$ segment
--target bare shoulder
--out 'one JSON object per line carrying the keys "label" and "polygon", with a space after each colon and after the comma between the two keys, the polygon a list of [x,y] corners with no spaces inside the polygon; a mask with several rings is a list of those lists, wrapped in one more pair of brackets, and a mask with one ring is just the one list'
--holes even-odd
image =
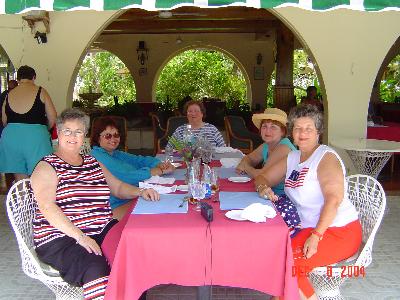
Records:
{"label": "bare shoulder", "polygon": [[318,173],[320,174],[324,174],[326,173],[331,175],[337,173],[342,174],[342,167],[340,162],[338,158],[335,154],[331,152],[326,152],[328,153],[325,153],[318,166]]}
{"label": "bare shoulder", "polygon": [[50,96],[47,90],[43,87],[42,86],[41,93],[41,97],[40,97],[43,102],[45,102],[49,100],[51,100]]}
{"label": "bare shoulder", "polygon": [[42,161],[40,161],[35,168],[31,176],[32,187],[35,189],[35,187],[42,187],[57,184],[58,181],[56,173],[52,166],[46,162]]}
{"label": "bare shoulder", "polygon": [[274,150],[274,152],[276,151],[281,152],[285,152],[289,153],[291,150],[288,145],[284,144],[278,144]]}

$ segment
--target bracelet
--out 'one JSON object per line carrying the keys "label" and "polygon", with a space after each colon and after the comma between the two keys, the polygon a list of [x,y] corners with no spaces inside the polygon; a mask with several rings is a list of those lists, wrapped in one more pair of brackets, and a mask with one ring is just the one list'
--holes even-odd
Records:
{"label": "bracelet", "polygon": [[86,235],[82,232],[78,238],[76,240],[76,244],[80,244],[80,242],[82,239],[82,237],[83,239]]}
{"label": "bracelet", "polygon": [[321,241],[323,237],[323,234],[320,233],[315,230],[314,230],[310,232],[312,233],[310,234],[316,235],[319,239],[319,241]]}
{"label": "bracelet", "polygon": [[261,184],[256,187],[256,191],[259,192],[261,188],[265,188],[268,186],[265,184]]}
{"label": "bracelet", "polygon": [[140,188],[139,191],[139,195],[137,196],[141,197],[143,193],[143,191],[146,189],[144,188]]}

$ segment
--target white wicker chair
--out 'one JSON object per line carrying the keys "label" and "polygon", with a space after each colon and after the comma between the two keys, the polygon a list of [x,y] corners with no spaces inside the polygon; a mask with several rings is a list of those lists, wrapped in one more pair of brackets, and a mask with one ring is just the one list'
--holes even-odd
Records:
{"label": "white wicker chair", "polygon": [[33,243],[33,231],[32,224],[36,209],[36,202],[31,188],[29,179],[24,179],[15,183],[8,192],[6,203],[8,216],[16,237],[21,256],[22,264],[22,268],[25,274],[32,278],[39,280],[52,290],[57,299],[70,300],[83,299],[83,289],[69,285],[59,275],[58,271],[43,263],[37,258]]}
{"label": "white wicker chair", "polygon": [[82,146],[81,145],[80,154],[85,155],[89,155],[91,153],[91,149],[90,142],[88,139],[85,139],[85,140]]}
{"label": "white wicker chair", "polygon": [[377,180],[370,176],[357,174],[357,175],[348,176],[346,179],[348,186],[347,190],[350,201],[354,204],[359,213],[359,217],[362,227],[362,243],[359,254],[354,257],[354,263],[349,259],[345,262],[332,265],[332,276],[327,277],[327,267],[322,267],[314,268],[309,277],[315,290],[318,299],[328,300],[344,299],[341,294],[339,289],[342,283],[346,280],[348,276],[342,276],[342,266],[346,264],[346,271],[355,266],[367,268],[372,261],[372,249],[375,236],[383,217],[386,205],[386,198],[385,193],[381,185]]}

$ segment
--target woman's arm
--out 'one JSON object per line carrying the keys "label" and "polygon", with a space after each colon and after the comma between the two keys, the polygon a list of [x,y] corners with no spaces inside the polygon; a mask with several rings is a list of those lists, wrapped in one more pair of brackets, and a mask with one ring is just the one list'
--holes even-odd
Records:
{"label": "woman's arm", "polygon": [[101,166],[108,185],[109,185],[112,194],[118,198],[123,199],[130,199],[138,197],[136,196],[141,196],[146,200],[155,201],[159,201],[160,197],[158,193],[152,189],[141,189],[132,185],[125,183],[112,175],[103,164],[100,163],[100,167]]}
{"label": "woman's arm", "polygon": [[332,223],[337,214],[337,210],[344,198],[344,177],[341,165],[335,154],[327,152],[320,162],[317,170],[317,174],[323,196],[324,196],[324,202],[317,225],[315,228],[316,234],[311,234],[304,244],[303,252],[307,259],[317,252],[318,243],[320,239],[317,234],[322,235],[324,234],[326,230]]}
{"label": "woman's arm", "polygon": [[272,201],[278,201],[278,196],[272,191],[271,187],[275,186],[284,180],[286,174],[287,164],[287,156],[278,161],[267,169],[263,169],[257,177],[255,177],[255,182],[254,182],[256,190],[262,198],[265,196]]}
{"label": "woman's arm", "polygon": [[260,170],[255,169],[256,166],[260,164],[263,160],[262,153],[264,144],[263,144],[259,146],[259,147],[249,154],[243,157],[243,158],[236,168],[236,171],[239,173],[243,172],[247,173],[250,177],[254,178],[255,177],[259,174],[258,171]]}
{"label": "woman's arm", "polygon": [[258,171],[261,172],[265,169],[269,168],[269,167],[282,159],[286,159],[288,155],[291,150],[287,145],[282,144],[278,144],[275,148],[270,154],[269,152],[268,158],[266,162],[261,170]]}
{"label": "woman's arm", "polygon": [[93,239],[86,235],[68,219],[61,209],[56,203],[56,192],[58,181],[55,171],[48,163],[42,161],[39,162],[31,176],[31,184],[38,206],[38,207],[43,215],[50,224],[68,236],[73,238],[90,253],[94,253],[101,256],[101,250],[98,244]]}
{"label": "woman's arm", "polygon": [[213,137],[217,148],[218,147],[222,147],[226,146],[226,144],[222,136],[222,135],[218,129],[214,126],[214,137]]}
{"label": "woman's arm", "polygon": [[117,150],[116,151],[118,151],[115,153],[119,159],[120,159],[134,166],[138,169],[142,168],[143,167],[153,168],[159,165],[162,162],[157,158],[152,156],[148,156],[136,155],[129,153]]}
{"label": "woman's arm", "polygon": [[129,184],[138,185],[140,181],[144,181],[154,175],[161,175],[162,173],[161,169],[157,167],[152,169],[148,168],[144,168],[138,169],[133,165],[121,160],[117,157],[112,156],[105,151],[100,146],[94,146],[91,152],[92,155],[111,172],[112,175],[116,177],[120,180]]}
{"label": "woman's arm", "polygon": [[5,111],[5,102],[7,101],[3,101],[3,103],[1,109],[2,117],[2,121],[4,128],[7,124],[7,117]]}
{"label": "woman's arm", "polygon": [[46,89],[42,87],[41,92],[41,98],[43,101],[45,105],[46,117],[47,115],[48,123],[48,127],[49,129],[52,128],[55,123],[57,115],[57,113],[54,105],[51,98]]}

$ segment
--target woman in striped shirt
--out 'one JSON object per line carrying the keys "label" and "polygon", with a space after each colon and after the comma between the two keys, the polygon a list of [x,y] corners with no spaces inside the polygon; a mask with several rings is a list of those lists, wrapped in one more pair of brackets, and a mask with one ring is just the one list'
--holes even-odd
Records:
{"label": "woman in striped shirt", "polygon": [[57,126],[59,145],[55,153],[44,157],[35,168],[31,178],[32,187],[38,206],[33,226],[33,230],[35,249],[39,258],[59,271],[65,281],[76,286],[83,286],[85,299],[103,299],[110,269],[106,259],[102,254],[100,247],[107,233],[117,221],[112,218],[112,213],[109,203],[110,192],[123,199],[129,199],[140,196],[147,200],[155,201],[160,199],[158,193],[151,189],[140,189],[122,182],[116,178],[92,156],[79,154],[89,125],[89,118],[82,112],[76,109],[66,109],[57,120]]}
{"label": "woman in striped shirt", "polygon": [[[188,123],[191,127],[192,132],[196,138],[201,136],[206,138],[211,145],[215,147],[221,147],[225,146],[225,142],[220,132],[214,125],[202,121],[206,113],[205,108],[202,102],[194,100],[191,100],[186,103],[184,107],[184,113],[187,115]],[[175,131],[172,136],[179,140],[183,140],[184,132],[187,126],[187,123],[178,127]],[[169,142],[166,147],[173,147]]]}

